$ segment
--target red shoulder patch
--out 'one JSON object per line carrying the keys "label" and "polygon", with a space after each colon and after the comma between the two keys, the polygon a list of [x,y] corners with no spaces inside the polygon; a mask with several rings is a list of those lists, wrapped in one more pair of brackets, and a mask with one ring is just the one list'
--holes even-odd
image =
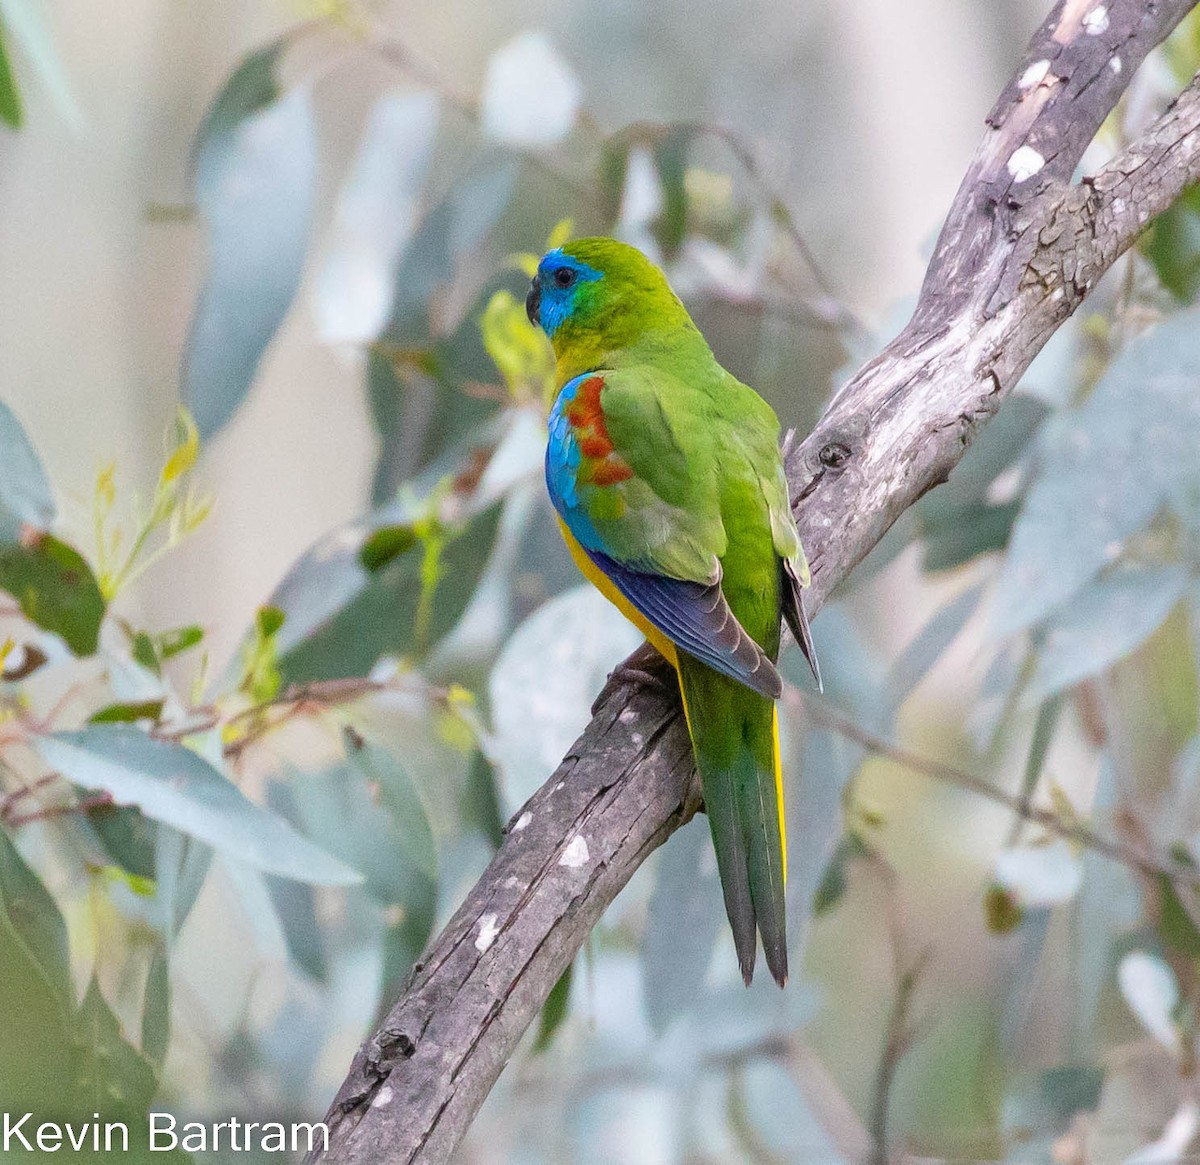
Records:
{"label": "red shoulder patch", "polygon": [[588,378],[580,384],[565,411],[581,455],[580,480],[598,486],[610,486],[634,477],[633,470],[616,454],[606,426],[601,401],[601,391],[604,386],[604,377],[597,375]]}

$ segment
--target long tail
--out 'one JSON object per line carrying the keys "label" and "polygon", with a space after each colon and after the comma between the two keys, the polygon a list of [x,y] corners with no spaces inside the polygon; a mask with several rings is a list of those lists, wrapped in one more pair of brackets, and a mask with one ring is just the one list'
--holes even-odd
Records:
{"label": "long tail", "polygon": [[680,652],[677,661],[684,704],[717,857],[726,908],[745,982],[751,983],[756,957],[756,931],[761,934],[767,966],[781,987],[788,979],[785,905],[786,853],[775,703]]}

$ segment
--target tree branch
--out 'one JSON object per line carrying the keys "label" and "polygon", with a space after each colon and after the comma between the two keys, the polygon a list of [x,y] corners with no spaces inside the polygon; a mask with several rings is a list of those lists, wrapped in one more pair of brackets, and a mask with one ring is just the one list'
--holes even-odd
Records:
{"label": "tree branch", "polygon": [[[1042,346],[1147,224],[1200,175],[1200,82],[1194,81],[1147,133],[1092,177],[1070,184],[1081,156],[1144,58],[1193,7],[1192,0],[1059,0],[988,119],[986,132],[942,229],[913,318],[903,332],[839,392],[812,434],[787,459],[796,515],[813,568],[813,612],[910,504],[949,475],[981,425],[992,416]],[[689,743],[671,689],[616,681],[602,695],[591,724],[549,781],[524,807],[484,875],[414,970],[412,980],[375,1035],[360,1049],[328,1115],[331,1147],[314,1159],[346,1165],[446,1161],[552,988],[602,913],[644,859],[697,810]]]}

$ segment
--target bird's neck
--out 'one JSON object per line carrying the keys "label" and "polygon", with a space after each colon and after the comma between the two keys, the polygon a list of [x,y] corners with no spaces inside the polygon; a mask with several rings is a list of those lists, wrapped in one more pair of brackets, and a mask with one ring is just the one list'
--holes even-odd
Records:
{"label": "bird's neck", "polygon": [[628,367],[666,361],[678,368],[697,358],[711,360],[712,353],[699,330],[688,320],[687,325],[645,330],[633,340],[614,345],[600,333],[577,333],[555,339],[556,377],[559,388],[581,374],[595,371]]}

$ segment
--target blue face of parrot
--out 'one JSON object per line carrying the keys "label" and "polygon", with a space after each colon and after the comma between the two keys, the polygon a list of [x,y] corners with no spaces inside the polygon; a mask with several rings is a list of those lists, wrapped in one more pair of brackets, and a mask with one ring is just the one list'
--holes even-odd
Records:
{"label": "blue face of parrot", "polygon": [[580,294],[588,284],[593,284],[603,277],[602,273],[566,253],[560,248],[546,254],[541,261],[526,300],[527,314],[532,324],[541,328],[551,337],[566,319],[572,315],[579,301]]}

